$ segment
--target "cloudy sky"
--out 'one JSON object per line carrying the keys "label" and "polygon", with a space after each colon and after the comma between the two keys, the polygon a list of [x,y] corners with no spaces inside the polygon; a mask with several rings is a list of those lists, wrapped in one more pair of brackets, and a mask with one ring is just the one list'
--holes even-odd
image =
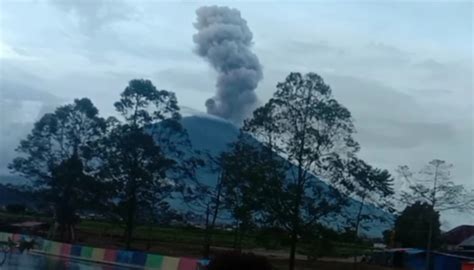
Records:
{"label": "cloudy sky", "polygon": [[[263,66],[264,78],[258,87],[257,94],[261,102],[265,102],[272,94],[278,81],[282,81],[290,71],[317,72],[330,84],[336,97],[353,112],[362,150],[361,155],[373,164],[392,171],[397,165],[406,164],[417,168],[433,158],[444,159],[454,164],[453,181],[474,188],[473,155],[474,98],[473,93],[473,3],[456,1],[444,2],[386,0],[382,1],[281,2],[271,1],[217,2],[240,10],[254,35],[254,50]],[[14,154],[13,150],[20,138],[30,130],[33,122],[43,113],[76,97],[89,96],[105,116],[113,113],[113,103],[131,78],[150,78],[158,88],[175,91],[182,106],[199,111],[205,111],[204,100],[213,96],[216,74],[203,59],[194,54],[192,36],[196,31],[192,25],[196,18],[195,10],[206,3],[184,1],[166,2],[155,0],[140,1],[72,0],[45,0],[41,1],[1,0],[0,8],[0,173],[7,173],[6,166]],[[474,225],[474,217],[452,213],[444,215],[445,226],[449,227],[468,222]]]}

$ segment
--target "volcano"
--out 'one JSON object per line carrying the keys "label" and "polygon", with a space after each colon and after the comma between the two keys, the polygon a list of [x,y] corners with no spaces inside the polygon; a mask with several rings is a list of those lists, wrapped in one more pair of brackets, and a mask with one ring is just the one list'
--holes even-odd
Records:
{"label": "volcano", "polygon": [[[230,143],[236,140],[240,129],[228,121],[214,116],[203,114],[196,114],[182,117],[182,124],[187,130],[189,137],[194,149],[209,153],[215,156],[228,149]],[[394,219],[393,215],[371,204],[365,203],[363,214],[368,214],[381,218],[370,221],[362,221],[360,233],[368,237],[382,237],[383,231],[391,228]],[[320,222],[324,225],[337,230],[342,230],[348,226],[347,220],[343,218],[339,213],[333,216],[329,216]],[[348,206],[343,209],[344,213],[354,219],[360,206],[360,202],[350,197]],[[217,174],[213,174],[206,171],[198,171],[198,178],[205,183],[209,185],[214,185],[217,181]],[[316,176],[313,176],[322,190],[328,190],[326,196],[331,196],[329,190],[331,187]]]}
{"label": "volcano", "polygon": [[[193,111],[182,118],[181,122],[183,126],[187,131],[191,142],[194,149],[199,151],[204,152],[217,156],[228,149],[230,143],[237,139],[240,129],[229,121],[207,114],[200,113]],[[390,229],[394,219],[393,215],[371,204],[364,204],[364,214],[369,214],[379,217],[385,221],[377,219],[372,221],[362,221],[360,233],[369,237],[381,237],[384,230]],[[25,198],[18,194],[14,193],[1,184],[27,184],[28,182],[20,177],[14,176],[0,176],[0,200],[0,205],[8,203],[25,203]],[[322,224],[334,229],[342,230],[349,225],[339,213],[320,221]],[[197,172],[198,179],[208,185],[215,185],[217,181],[217,174],[203,169]],[[347,216],[355,218],[358,210],[360,206],[360,202],[350,197],[348,206],[343,210]],[[321,190],[329,190],[325,196],[331,196],[329,191],[330,186],[316,176],[312,175],[319,184]],[[177,206],[183,204],[175,202],[171,204],[177,208],[183,208]],[[191,210],[189,209],[178,209],[181,210]]]}

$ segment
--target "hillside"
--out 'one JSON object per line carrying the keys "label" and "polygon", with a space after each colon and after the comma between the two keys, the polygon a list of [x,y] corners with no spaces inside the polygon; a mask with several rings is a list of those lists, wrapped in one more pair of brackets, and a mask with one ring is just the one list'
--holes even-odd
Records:
{"label": "hillside", "polygon": [[[215,155],[227,149],[228,145],[238,137],[238,128],[229,122],[212,116],[202,115],[185,116],[182,120],[183,126],[187,129],[189,136],[194,148],[201,151],[207,151]],[[361,229],[363,234],[372,237],[381,237],[384,230],[390,228],[390,224],[385,222],[374,221],[372,222],[363,222],[363,226],[369,227],[366,229]],[[364,212],[373,214],[377,216],[383,217],[388,220],[393,220],[393,216],[390,214],[372,205],[366,204]],[[345,225],[342,219],[338,216],[329,217],[321,222],[331,227],[342,229]],[[355,217],[359,206],[359,202],[351,198],[349,206],[343,210],[350,216]],[[217,175],[210,174],[206,171],[199,171],[198,176],[201,180],[211,184],[216,182]],[[330,187],[320,180],[313,176],[320,184],[322,190],[329,190]]]}
{"label": "hillside", "polygon": [[[237,137],[239,132],[238,128],[229,122],[216,117],[200,114],[183,117],[182,124],[187,130],[194,149],[207,152],[214,155],[217,155],[228,148],[228,144],[234,141]],[[0,205],[11,203],[25,203],[26,199],[12,189],[7,187],[6,184],[21,185],[27,183],[23,178],[16,176],[6,176],[4,175],[0,177]],[[378,221],[368,223],[366,221],[363,225],[368,227],[368,229],[362,229],[362,233],[372,237],[380,237],[383,231],[389,228],[389,224]],[[203,169],[198,171],[198,178],[211,186],[216,183],[217,175]],[[372,205],[366,205],[364,210],[378,216],[384,217],[389,220],[393,219],[392,215]],[[333,228],[341,228],[345,227],[343,220],[338,216],[328,217],[328,219],[321,221]],[[351,199],[350,204],[344,211],[355,218],[360,203],[355,200]],[[315,176],[313,176],[319,183],[322,190],[329,190],[329,186]],[[172,204],[177,207],[178,203]]]}
{"label": "hillside", "polygon": [[5,206],[9,204],[22,204],[28,206],[33,206],[32,204],[31,198],[30,198],[20,191],[10,186],[0,184],[0,207]]}

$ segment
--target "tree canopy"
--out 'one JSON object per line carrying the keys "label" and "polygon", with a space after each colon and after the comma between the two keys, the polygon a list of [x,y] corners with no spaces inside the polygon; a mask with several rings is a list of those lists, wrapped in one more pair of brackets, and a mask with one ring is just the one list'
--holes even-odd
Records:
{"label": "tree canopy", "polygon": [[58,107],[53,113],[47,113],[36,123],[27,138],[21,141],[17,151],[20,155],[10,164],[9,168],[27,178],[33,180],[36,186],[55,208],[56,221],[64,228],[70,230],[68,239],[73,241],[73,234],[71,228],[75,222],[76,210],[87,209],[100,202],[93,189],[99,188],[102,183],[92,176],[98,174],[98,160],[99,154],[95,144],[104,137],[106,130],[106,121],[98,115],[98,110],[88,98],[74,99],[74,103]]}
{"label": "tree canopy", "polygon": [[[276,159],[283,157],[289,161],[282,164],[287,172],[285,177],[275,177],[266,197],[272,202],[269,212],[276,222],[289,231],[292,236],[292,247],[290,253],[290,270],[294,269],[294,262],[297,240],[303,229],[318,221],[323,217],[338,212],[342,207],[346,197],[341,192],[349,193],[353,192],[351,183],[352,179],[348,177],[347,162],[354,157],[360,147],[352,136],[355,131],[350,112],[333,97],[331,88],[326,84],[320,76],[314,73],[310,73],[303,75],[299,73],[291,73],[285,81],[277,84],[277,89],[272,98],[261,107],[255,110],[252,117],[244,123],[243,130],[263,143],[270,151],[276,153],[271,158]],[[318,178],[329,184],[330,188],[321,183]]]}
{"label": "tree canopy", "polygon": [[150,80],[131,80],[129,84],[121,94],[120,100],[114,104],[117,111],[121,114],[121,119],[110,118],[108,121],[110,130],[108,135],[102,143],[103,164],[102,169],[102,177],[113,184],[117,211],[126,223],[126,230],[125,234],[127,247],[130,247],[133,232],[137,222],[137,216],[141,208],[154,209],[175,190],[179,185],[171,179],[170,173],[182,161],[175,159],[181,153],[175,147],[176,142],[166,135],[178,137],[186,137],[186,132],[179,123],[180,118],[179,109],[174,93],[164,90],[157,90]]}
{"label": "tree canopy", "polygon": [[399,174],[409,185],[409,190],[401,193],[401,200],[408,204],[417,201],[425,202],[432,206],[437,211],[441,211],[452,210],[462,212],[470,212],[474,211],[474,190],[468,190],[462,185],[454,183],[451,179],[451,173],[452,165],[443,160],[434,159],[422,168],[418,173],[414,173],[407,165],[401,166],[397,170]]}
{"label": "tree canopy", "polygon": [[[440,228],[439,213],[433,210],[431,206],[427,203],[417,202],[408,206],[407,206],[397,218],[395,222],[395,235],[394,240],[403,247],[418,248],[425,249],[427,245],[429,236],[430,227],[432,227],[432,247],[438,247],[440,244],[440,234],[441,236]],[[430,226],[430,220],[432,224]]]}

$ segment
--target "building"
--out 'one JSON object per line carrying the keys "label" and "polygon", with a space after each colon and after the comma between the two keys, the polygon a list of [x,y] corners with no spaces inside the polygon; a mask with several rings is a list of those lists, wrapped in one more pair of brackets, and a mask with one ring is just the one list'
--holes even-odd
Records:
{"label": "building", "polygon": [[458,246],[460,249],[465,250],[470,250],[474,251],[474,235],[461,242]]}
{"label": "building", "polygon": [[[465,241],[474,236],[474,225],[461,225],[443,234],[443,239],[446,244],[447,244],[447,248],[450,250],[463,249],[463,247],[459,245]],[[467,242],[470,243],[472,242]]]}

